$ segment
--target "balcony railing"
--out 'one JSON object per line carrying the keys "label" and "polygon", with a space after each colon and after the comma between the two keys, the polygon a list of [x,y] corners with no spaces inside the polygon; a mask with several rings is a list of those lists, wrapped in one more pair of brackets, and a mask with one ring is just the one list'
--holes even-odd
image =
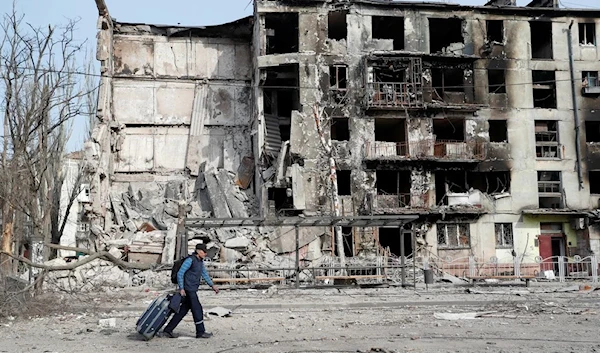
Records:
{"label": "balcony railing", "polygon": [[373,204],[373,209],[387,209],[410,208],[427,208],[428,206],[427,202],[428,198],[428,194],[420,195],[412,195],[408,193],[401,193],[399,194],[390,194],[376,195]]}
{"label": "balcony railing", "polygon": [[370,159],[392,160],[401,159],[425,159],[448,160],[484,160],[486,157],[486,144],[479,142],[449,141],[423,141],[410,143],[406,142],[390,142],[377,141],[373,142],[367,142],[365,146],[365,158]]}
{"label": "balcony railing", "polygon": [[410,108],[423,107],[422,92],[415,91],[413,83],[403,82],[375,82],[368,84],[369,96],[368,107],[393,108]]}

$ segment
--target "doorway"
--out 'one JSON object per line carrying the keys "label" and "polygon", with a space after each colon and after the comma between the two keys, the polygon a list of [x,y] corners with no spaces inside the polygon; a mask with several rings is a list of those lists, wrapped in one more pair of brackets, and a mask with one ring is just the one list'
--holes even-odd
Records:
{"label": "doorway", "polygon": [[387,228],[379,227],[379,243],[381,247],[385,250],[389,248],[391,255],[398,257],[400,257],[402,253],[401,245],[403,239],[404,249],[404,253],[407,258],[413,254],[413,245],[412,232],[409,230],[405,230],[398,228]]}
{"label": "doorway", "polygon": [[541,233],[538,238],[539,242],[539,254],[543,261],[542,266],[542,271],[553,270],[557,275],[558,271],[558,256],[566,256],[566,236],[563,231],[561,223],[541,223],[540,226]]}

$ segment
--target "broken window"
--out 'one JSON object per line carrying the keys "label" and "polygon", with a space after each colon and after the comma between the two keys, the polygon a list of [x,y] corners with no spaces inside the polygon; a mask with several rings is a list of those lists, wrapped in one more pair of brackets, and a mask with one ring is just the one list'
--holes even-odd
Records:
{"label": "broken window", "polygon": [[552,32],[552,22],[532,21],[530,23],[531,39],[531,43],[532,59],[553,59]]}
{"label": "broken window", "polygon": [[430,53],[438,53],[461,54],[464,48],[463,27],[463,20],[458,18],[429,18],[430,51]]}
{"label": "broken window", "polygon": [[584,94],[600,94],[600,83],[598,79],[598,71],[582,71],[582,90]]}
{"label": "broken window", "polygon": [[535,122],[536,157],[539,158],[550,158],[555,159],[560,158],[560,150],[558,130],[558,121],[553,121],[539,120]]}
{"label": "broken window", "polygon": [[343,40],[347,38],[347,22],[346,17],[349,11],[331,11],[328,15],[328,38],[336,40]]}
{"label": "broken window", "polygon": [[377,208],[391,208],[406,207],[410,206],[410,198],[411,176],[409,171],[399,171],[377,170],[376,175],[377,203]]}
{"label": "broken window", "polygon": [[593,23],[579,23],[579,43],[582,45],[596,45],[595,32],[595,23],[591,22]]}
{"label": "broken window", "polygon": [[489,130],[490,142],[508,142],[507,133],[507,120],[489,120]]}
{"label": "broken window", "polygon": [[279,214],[283,212],[294,210],[293,202],[291,194],[286,188],[268,188],[268,195],[269,209],[272,214]]}
{"label": "broken window", "polygon": [[504,43],[504,25],[503,20],[486,20],[487,39],[489,42],[493,42]]}
{"label": "broken window", "polygon": [[372,35],[373,39],[388,39],[393,40],[393,50],[404,50],[404,17],[378,16],[372,16]]}
{"label": "broken window", "polygon": [[[354,245],[353,228],[351,227],[341,227],[342,235],[344,244],[344,255],[347,257],[353,257],[354,255]],[[335,256],[339,256],[338,248],[336,245],[334,248],[334,254]]]}
{"label": "broken window", "polygon": [[600,171],[589,171],[588,173],[588,177],[590,188],[590,193],[593,194],[600,194]]}
{"label": "broken window", "polygon": [[538,188],[539,208],[562,208],[562,198],[561,175],[561,171],[538,171]]}
{"label": "broken window", "polygon": [[537,108],[557,108],[555,72],[553,71],[547,71],[533,70],[532,72],[533,90],[533,105]]}
{"label": "broken window", "polygon": [[293,53],[299,51],[299,34],[298,25],[299,27],[298,13],[270,13],[265,15],[266,43],[266,55],[274,54]]}
{"label": "broken window", "polygon": [[465,74],[465,70],[456,68],[431,68],[432,100],[435,101],[441,101],[454,104],[465,104],[467,97],[466,98]]}
{"label": "broken window", "polygon": [[406,119],[375,118],[375,143],[371,152],[378,156],[406,156],[408,153],[408,145],[406,141]]}
{"label": "broken window", "polygon": [[337,103],[342,103],[346,97],[347,93],[347,80],[348,76],[347,71],[347,65],[334,65],[329,67],[330,87],[330,93],[331,91],[333,101]]}
{"label": "broken window", "polygon": [[510,171],[502,171],[498,172],[471,172],[467,174],[467,180],[468,188],[471,188],[479,190],[484,193],[491,194],[499,194],[507,192],[510,192],[511,180]]}
{"label": "broken window", "polygon": [[331,118],[331,139],[337,141],[347,141],[350,139],[349,124],[349,118]]}
{"label": "broken window", "polygon": [[595,142],[600,142],[600,121],[586,121],[585,123],[586,137],[586,142],[590,143],[590,142],[594,143]]}
{"label": "broken window", "polygon": [[438,248],[447,248],[451,249],[470,248],[470,228],[468,223],[438,223],[437,228]]}
{"label": "broken window", "polygon": [[368,63],[367,72],[367,78],[369,86],[369,106],[392,107],[402,107],[404,108],[422,105],[423,96],[422,87],[423,79],[422,58],[416,58],[400,57],[391,59],[387,58]]}
{"label": "broken window", "polygon": [[342,196],[346,196],[351,195],[351,171],[347,170],[338,170],[336,171],[337,177],[338,195]]}
{"label": "broken window", "polygon": [[488,83],[489,93],[506,93],[505,70],[501,69],[488,69]]}
{"label": "broken window", "polygon": [[450,171],[445,171],[435,172],[436,205],[448,205],[448,193],[466,193],[468,190],[466,173],[463,171],[456,171],[448,170]]}
{"label": "broken window", "polygon": [[402,240],[403,238],[404,251],[404,255],[408,256],[413,253],[412,238],[410,231],[407,231],[400,228],[386,228],[380,227],[378,231],[378,235],[379,243],[382,248],[387,251],[389,249],[390,254],[397,257],[401,256],[402,252],[401,248]]}
{"label": "broken window", "polygon": [[458,118],[445,118],[443,119],[433,119],[433,133],[435,136],[436,141],[465,141],[465,126],[464,119]]}
{"label": "broken window", "polygon": [[495,230],[496,242],[496,248],[513,248],[513,227],[512,223],[494,223]]}

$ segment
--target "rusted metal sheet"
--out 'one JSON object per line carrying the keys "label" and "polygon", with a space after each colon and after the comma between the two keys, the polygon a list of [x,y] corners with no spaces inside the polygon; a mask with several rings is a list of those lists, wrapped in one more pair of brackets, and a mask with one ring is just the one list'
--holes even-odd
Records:
{"label": "rusted metal sheet", "polygon": [[236,177],[235,182],[239,187],[243,189],[247,189],[251,183],[254,172],[254,158],[250,156],[244,156],[238,168]]}

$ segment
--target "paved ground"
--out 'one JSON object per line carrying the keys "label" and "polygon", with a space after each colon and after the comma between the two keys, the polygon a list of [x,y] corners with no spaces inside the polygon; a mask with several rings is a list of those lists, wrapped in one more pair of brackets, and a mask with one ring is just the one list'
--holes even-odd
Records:
{"label": "paved ground", "polygon": [[[135,322],[143,309],[159,291],[132,289],[89,296],[64,296],[61,300],[83,308],[49,316],[5,321],[0,327],[0,352],[92,353],[99,352],[151,353],[156,352],[345,352],[557,352],[600,352],[600,291],[574,291],[564,287],[536,286],[529,289],[522,287],[478,287],[479,294],[466,293],[467,287],[436,286],[428,291],[397,288],[374,289],[278,290],[263,291],[257,290],[222,291],[219,296],[207,291],[199,294],[206,309],[220,305],[234,310],[231,317],[210,317],[206,327],[216,335],[208,340],[193,339],[193,326],[190,315],[176,330],[184,336],[177,339],[157,338],[149,342],[141,341],[134,330]],[[445,313],[486,313],[484,317],[473,319],[446,320]],[[116,318],[116,327],[102,328],[97,324],[101,318]]]}

